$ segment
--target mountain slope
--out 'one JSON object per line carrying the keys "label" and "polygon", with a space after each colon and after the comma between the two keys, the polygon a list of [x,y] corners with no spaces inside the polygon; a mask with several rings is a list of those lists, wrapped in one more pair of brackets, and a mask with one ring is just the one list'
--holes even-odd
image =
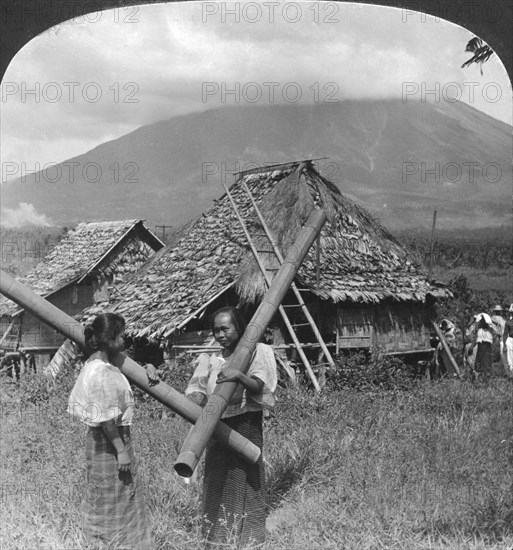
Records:
{"label": "mountain slope", "polygon": [[233,106],[180,116],[146,126],[63,163],[60,174],[54,168],[45,174],[36,174],[2,185],[2,206],[14,208],[20,201],[32,203],[38,212],[46,214],[56,223],[75,221],[142,217],[153,223],[179,225],[207,208],[213,199],[222,194],[221,180],[228,184],[235,180],[230,172],[267,163],[277,163],[304,158],[329,157],[318,162],[319,171],[337,184],[342,192],[361,202],[392,228],[428,224],[435,208],[447,227],[498,225],[509,221],[511,189],[509,170],[511,155],[511,127],[461,103],[433,103],[384,101],[354,101],[309,105]]}

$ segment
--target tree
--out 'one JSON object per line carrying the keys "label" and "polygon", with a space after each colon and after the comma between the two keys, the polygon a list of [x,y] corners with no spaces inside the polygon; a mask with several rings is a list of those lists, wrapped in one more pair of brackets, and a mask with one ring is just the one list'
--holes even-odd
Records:
{"label": "tree", "polygon": [[481,39],[477,37],[473,37],[467,44],[465,51],[468,52],[473,52],[473,57],[466,61],[461,67],[465,68],[473,63],[479,64],[480,68],[481,75],[483,75],[482,64],[486,62],[495,52]]}

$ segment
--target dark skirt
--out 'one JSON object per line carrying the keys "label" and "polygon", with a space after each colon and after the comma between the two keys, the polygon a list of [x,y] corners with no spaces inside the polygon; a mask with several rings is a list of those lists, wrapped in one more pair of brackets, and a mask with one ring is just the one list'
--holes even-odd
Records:
{"label": "dark skirt", "polygon": [[[204,471],[203,494],[204,535],[209,542],[232,542],[236,544],[261,543],[265,542],[265,486],[262,454],[256,464],[250,464],[245,461],[214,440],[210,440],[206,450]],[[262,411],[248,413],[224,419],[224,422],[262,449],[263,443]]]}
{"label": "dark skirt", "polygon": [[110,442],[101,427],[89,427],[86,437],[86,459],[87,485],[82,507],[82,529],[89,542],[98,543],[103,542],[121,550],[150,550],[154,548],[145,503],[140,486],[140,482],[131,442],[129,426],[120,426],[118,429],[131,460],[131,472],[119,472],[115,449]]}
{"label": "dark skirt", "polygon": [[492,368],[492,344],[488,342],[479,342],[477,345],[477,350],[475,368],[476,371],[482,373],[483,378],[486,378],[490,376]]}

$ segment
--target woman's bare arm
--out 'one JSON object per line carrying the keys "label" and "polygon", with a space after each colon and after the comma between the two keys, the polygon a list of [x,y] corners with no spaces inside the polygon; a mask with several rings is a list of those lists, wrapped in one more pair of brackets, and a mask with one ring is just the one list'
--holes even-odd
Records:
{"label": "woman's bare arm", "polygon": [[264,386],[264,382],[256,377],[250,377],[236,369],[224,369],[218,374],[217,383],[220,383],[234,381],[240,382],[243,387],[247,390],[250,395],[258,395],[261,393]]}
{"label": "woman's bare arm", "polygon": [[102,423],[101,426],[104,433],[116,450],[119,470],[126,471],[130,471],[131,461],[123,442],[119,434],[119,432],[114,420],[109,420]]}

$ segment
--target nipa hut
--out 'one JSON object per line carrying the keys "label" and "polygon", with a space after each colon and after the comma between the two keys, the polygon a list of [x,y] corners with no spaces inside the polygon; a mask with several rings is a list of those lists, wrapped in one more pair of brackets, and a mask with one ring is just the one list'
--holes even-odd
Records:
{"label": "nipa hut", "polygon": [[[427,280],[421,266],[415,265],[399,242],[363,208],[341,194],[337,187],[321,176],[309,160],[244,172],[229,189],[252,235],[264,233],[241,182],[247,184],[280,250],[285,253],[314,206],[319,205],[326,211],[328,219],[319,237],[297,273],[296,282],[327,343],[337,352],[346,348],[367,348],[378,345],[387,353],[428,352],[432,303],[438,298],[449,295],[448,290]],[[211,209],[187,225],[172,244],[152,260],[108,302],[87,310],[91,315],[107,308],[121,313],[127,319],[127,332],[136,342],[153,343],[175,351],[196,351],[212,344],[208,319],[213,310],[226,305],[239,305],[250,318],[264,294],[266,287],[226,193],[215,201]],[[290,348],[290,340],[278,314],[269,328],[270,341],[281,350]],[[268,245],[266,237],[253,237],[258,250]],[[298,333],[301,341],[315,348],[311,335]],[[271,254],[265,254],[264,261],[271,263]]]}
{"label": "nipa hut", "polygon": [[[30,288],[70,315],[75,316],[96,302],[108,300],[113,289],[138,270],[155,252],[165,246],[145,225],[142,220],[117,221],[81,223],[74,230],[70,231],[60,242],[36,267],[19,280]],[[0,346],[4,353],[16,351],[35,354],[39,362],[48,362],[49,357],[57,350],[64,340],[62,335],[40,321],[30,313],[20,309],[18,305],[2,296],[0,300],[0,313],[2,317],[2,335]]]}

